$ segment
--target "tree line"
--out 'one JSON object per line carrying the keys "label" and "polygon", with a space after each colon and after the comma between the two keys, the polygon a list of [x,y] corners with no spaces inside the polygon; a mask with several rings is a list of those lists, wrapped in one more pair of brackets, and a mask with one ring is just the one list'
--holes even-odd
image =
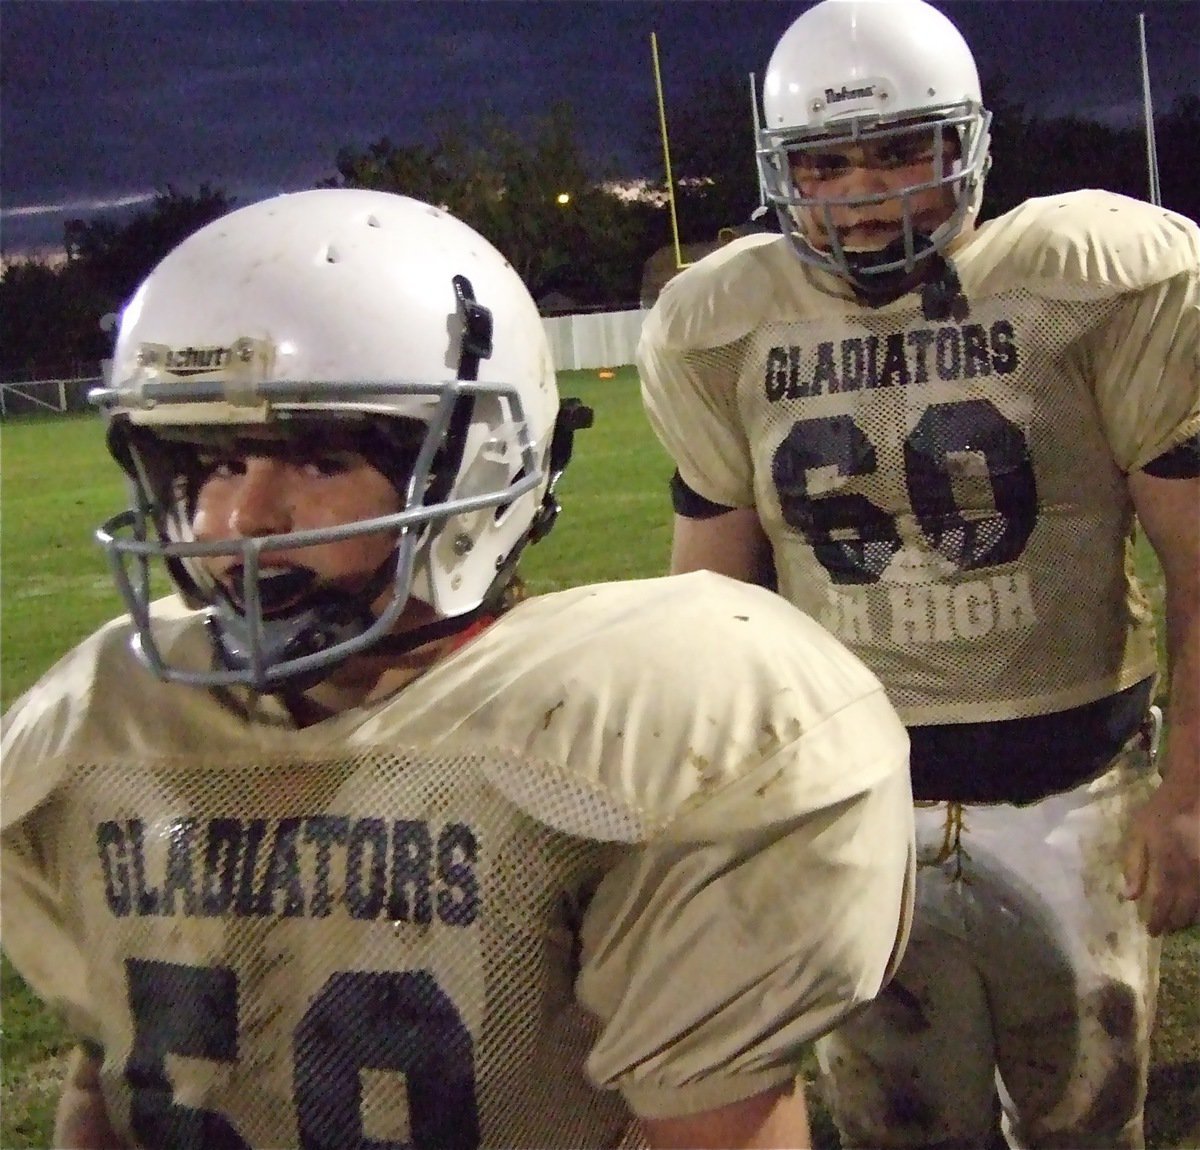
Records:
{"label": "tree line", "polygon": [[[588,308],[633,306],[638,299],[643,267],[651,254],[672,242],[670,213],[664,203],[624,197],[614,189],[610,172],[597,171],[582,151],[570,106],[555,105],[528,136],[521,136],[495,118],[468,139],[453,131],[428,143],[394,143],[388,138],[338,151],[326,186],[364,187],[399,192],[445,206],[490,239],[514,266],[536,299],[555,291]],[[238,205],[224,190],[205,184],[191,192],[168,184],[145,209],[121,218],[72,219],[64,225],[65,262],[56,267],[28,259],[11,262],[0,278],[0,377],[10,380],[94,373],[111,348],[112,318],[155,264],[186,235]],[[1047,118],[1006,97],[1004,83],[990,84],[994,164],[986,186],[983,217],[998,215],[1027,198],[1083,187],[1104,188],[1143,199],[1148,195],[1146,144],[1141,126],[1115,127],[1075,117]],[[759,201],[757,174],[750,155],[753,126],[742,77],[729,75],[710,83],[671,124],[669,137],[681,243],[713,243],[723,228],[745,224]],[[1200,220],[1200,95],[1182,96],[1155,124],[1163,206]],[[662,145],[656,129],[649,129],[636,141],[648,168],[661,169]]]}

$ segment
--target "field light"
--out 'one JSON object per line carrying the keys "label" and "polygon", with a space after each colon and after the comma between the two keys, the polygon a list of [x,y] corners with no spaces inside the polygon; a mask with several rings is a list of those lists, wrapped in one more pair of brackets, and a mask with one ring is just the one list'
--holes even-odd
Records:
{"label": "field light", "polygon": [[564,206],[570,202],[571,198],[570,194],[566,192],[560,192],[556,197],[556,201],[559,205]]}

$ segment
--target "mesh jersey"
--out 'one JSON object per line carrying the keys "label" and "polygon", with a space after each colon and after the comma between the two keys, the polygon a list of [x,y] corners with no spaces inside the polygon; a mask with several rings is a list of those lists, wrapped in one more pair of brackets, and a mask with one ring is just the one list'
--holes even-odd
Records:
{"label": "mesh jersey", "polygon": [[1132,570],[1133,512],[1124,476],[1200,429],[1200,232],[1191,220],[1128,198],[1090,191],[1034,200],[981,227],[954,257],[967,307],[959,319],[927,321],[916,293],[872,311],[847,298],[845,286],[799,263],[785,237],[749,236],[702,260],[670,282],[645,324],[637,358],[649,417],[687,484],[705,498],[730,507],[756,507],[774,550],[780,592],[832,630],[878,674],[903,720],[910,725],[1014,719],[1061,710],[1105,697],[1155,672],[1152,616]]}
{"label": "mesh jersey", "polygon": [[[118,1128],[150,1146],[319,1146],[614,1145],[632,1135],[625,1105],[650,1116],[707,1110],[791,1079],[801,1046],[876,993],[899,959],[911,909],[912,835],[906,735],[875,677],[818,626],[772,594],[708,574],[577,589],[526,601],[387,701],[297,731],[266,700],[159,683],[132,660],[126,619],[108,625],[61,662],[9,712],[3,748],[3,944],[17,968],[84,1038],[104,1048],[104,1095]],[[171,659],[207,659],[200,617],[167,611],[155,623]]]}

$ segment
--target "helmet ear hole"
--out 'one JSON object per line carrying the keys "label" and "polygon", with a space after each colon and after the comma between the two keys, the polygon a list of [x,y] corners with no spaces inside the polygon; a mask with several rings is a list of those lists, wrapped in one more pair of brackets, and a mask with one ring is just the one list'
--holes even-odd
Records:
{"label": "helmet ear hole", "polygon": [[[494,511],[494,519],[498,524],[508,512],[512,505],[511,503],[503,503],[497,505]],[[512,479],[510,486],[517,486],[527,475],[523,466]]]}

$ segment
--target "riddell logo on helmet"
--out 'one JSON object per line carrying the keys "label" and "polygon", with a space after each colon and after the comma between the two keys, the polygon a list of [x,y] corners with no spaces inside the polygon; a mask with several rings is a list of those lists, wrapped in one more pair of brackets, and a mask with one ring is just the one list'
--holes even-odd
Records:
{"label": "riddell logo on helmet", "polygon": [[852,88],[844,85],[838,90],[826,88],[824,92],[827,104],[835,104],[849,100],[872,97],[875,93],[875,85]]}
{"label": "riddell logo on helmet", "polygon": [[164,367],[175,375],[188,376],[222,369],[229,364],[233,354],[231,347],[189,347],[167,350]]}

